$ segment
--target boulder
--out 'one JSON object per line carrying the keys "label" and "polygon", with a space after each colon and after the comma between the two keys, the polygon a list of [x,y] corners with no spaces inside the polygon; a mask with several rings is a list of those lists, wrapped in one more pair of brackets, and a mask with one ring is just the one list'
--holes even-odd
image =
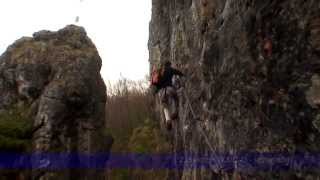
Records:
{"label": "boulder", "polygon": [[[102,61],[95,46],[86,33],[85,29],[81,27],[73,25],[69,25],[64,28],[55,32],[47,31],[34,32],[33,37],[24,37],[18,40],[8,47],[6,51],[0,56],[0,110],[4,111],[9,109],[13,106],[24,104],[30,112],[31,122],[35,128],[42,125],[32,133],[32,152],[37,152],[52,153],[57,152],[79,154],[90,154],[109,151],[112,142],[112,138],[106,137],[104,132],[106,95],[106,88],[100,72]],[[42,179],[96,179],[103,175],[93,170],[73,171],[67,169],[61,173],[56,173],[45,171],[34,171],[32,176]],[[32,159],[33,163],[45,162],[43,166],[51,164],[49,160],[38,158]],[[65,163],[69,163],[67,159]],[[104,142],[107,140],[111,142]]]}

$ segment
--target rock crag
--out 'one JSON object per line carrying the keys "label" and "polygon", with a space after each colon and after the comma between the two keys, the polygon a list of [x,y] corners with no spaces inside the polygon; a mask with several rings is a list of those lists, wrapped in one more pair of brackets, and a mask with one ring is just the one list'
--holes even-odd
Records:
{"label": "rock crag", "polygon": [[[72,25],[70,25],[56,32],[46,31],[41,31],[33,34],[33,37],[24,37],[18,40],[8,47],[4,54],[0,58],[0,110],[4,111],[11,108],[14,105],[21,106],[21,104],[27,107],[34,127],[38,127],[32,135],[32,152],[43,152],[86,153],[107,152],[110,148],[112,141],[112,137],[105,137],[104,127],[105,119],[106,88],[100,73],[102,62],[97,50],[95,46],[85,32],[84,28]],[[98,179],[102,175],[97,172],[87,170],[77,171],[67,170],[59,173],[36,171],[32,173],[33,179]],[[32,161],[43,161],[43,167],[50,165],[50,161],[43,159],[35,159]],[[69,163],[67,159],[65,163]]]}
{"label": "rock crag", "polygon": [[[186,94],[180,94],[180,107],[179,122],[175,124],[174,139],[174,151],[178,152],[202,154],[209,154],[213,152],[231,153],[246,152],[320,152],[320,125],[319,121],[320,113],[319,109],[320,101],[319,91],[320,83],[320,53],[319,49],[320,27],[320,2],[311,0],[307,1],[295,0],[285,1],[228,0],[152,0],[152,19],[150,25],[150,33],[149,46],[151,68],[154,63],[169,60],[187,75],[184,91]],[[174,179],[319,179],[319,171],[286,171],[274,172],[270,171],[252,172],[225,171],[218,168],[200,168],[178,172]],[[197,117],[193,117],[192,112],[188,105],[188,98],[193,110]]]}

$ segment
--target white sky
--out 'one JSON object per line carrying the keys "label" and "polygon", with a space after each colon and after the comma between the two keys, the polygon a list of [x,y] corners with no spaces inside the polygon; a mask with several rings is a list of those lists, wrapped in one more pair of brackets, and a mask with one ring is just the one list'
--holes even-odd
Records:
{"label": "white sky", "polygon": [[0,55],[4,52],[7,46],[11,44],[17,39],[23,36],[31,36],[34,32],[45,29],[48,30],[58,30],[69,24],[75,24],[76,17],[80,16],[78,24],[85,27],[89,36],[94,42],[104,63],[101,72],[104,79],[113,82],[120,78],[120,74],[124,77],[134,80],[143,79],[148,72],[148,54],[147,45],[149,29],[148,28],[151,15],[151,0],[0,0],[0,20],[1,24],[0,33]]}

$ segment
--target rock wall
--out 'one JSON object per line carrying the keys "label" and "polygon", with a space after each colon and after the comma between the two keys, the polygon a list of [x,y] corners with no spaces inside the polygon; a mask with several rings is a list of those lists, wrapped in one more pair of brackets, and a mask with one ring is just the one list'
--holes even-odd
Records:
{"label": "rock wall", "polygon": [[[183,71],[187,75],[184,91],[180,96],[180,120],[175,124],[174,151],[178,152],[208,154],[212,152],[220,152],[231,153],[252,151],[257,152],[294,152],[298,151],[309,152],[319,151],[320,133],[319,117],[320,51],[320,2],[313,0],[270,1],[244,0],[152,0],[152,19],[150,25],[150,34],[149,45],[151,65],[160,61],[170,60],[175,66]],[[247,173],[227,172],[211,168],[203,169],[186,170],[176,173],[175,179],[294,179],[303,178],[315,179],[320,177],[318,172],[268,172],[264,173],[258,172]],[[188,105],[188,99],[196,116],[194,118]]]}
{"label": "rock wall", "polygon": [[[10,46],[0,58],[0,110],[5,110],[17,104],[23,104],[28,106],[34,127],[40,127],[33,133],[33,145],[32,152],[94,153],[97,152],[107,152],[110,148],[112,141],[111,137],[105,137],[104,133],[106,93],[106,88],[100,74],[101,64],[102,62],[94,45],[91,40],[87,37],[85,30],[81,27],[70,25],[56,32],[44,31],[34,33],[33,37],[24,37],[18,40]],[[45,171],[36,171],[32,174],[34,179],[98,179],[103,174],[87,170],[77,171],[66,170],[60,173],[52,173]],[[50,161],[45,159],[37,158],[32,161],[39,164],[44,168],[50,165]],[[67,158],[65,163],[68,163]]]}

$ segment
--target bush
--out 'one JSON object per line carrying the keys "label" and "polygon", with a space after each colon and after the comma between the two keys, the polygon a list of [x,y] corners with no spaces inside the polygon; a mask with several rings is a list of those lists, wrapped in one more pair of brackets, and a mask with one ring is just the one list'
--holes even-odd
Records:
{"label": "bush", "polygon": [[31,119],[28,115],[28,110],[27,106],[23,105],[17,106],[19,105],[14,105],[13,107],[8,110],[3,110],[0,114],[0,151],[24,151],[31,148],[32,128],[33,124]]}
{"label": "bush", "polygon": [[[158,120],[154,110],[153,98],[147,91],[147,81],[137,82],[130,81],[126,79],[122,79],[114,86],[109,85],[108,90],[108,95],[106,107],[106,120],[107,128],[114,138],[114,143],[112,147],[112,152],[119,153],[149,153],[153,154],[170,152],[169,149],[169,143],[165,141],[161,134],[159,120]],[[108,179],[122,180],[131,179],[149,179],[158,180],[166,179],[168,172],[165,170],[154,170],[132,169],[113,169],[107,172]]]}
{"label": "bush", "polygon": [[129,148],[130,152],[139,153],[150,153],[154,154],[157,153],[164,153],[169,152],[170,148],[170,146],[168,142],[166,142],[161,133],[158,127],[149,120],[146,120],[144,124],[138,128],[134,129],[133,133],[130,138],[129,145],[128,149]]}

